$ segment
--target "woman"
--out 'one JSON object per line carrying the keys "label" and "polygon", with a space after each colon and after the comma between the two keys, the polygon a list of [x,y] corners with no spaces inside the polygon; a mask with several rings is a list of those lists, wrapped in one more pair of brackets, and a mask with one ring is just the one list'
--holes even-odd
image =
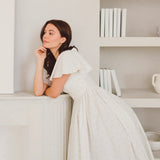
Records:
{"label": "woman", "polygon": [[153,160],[154,158],[146,136],[142,127],[134,111],[120,98],[108,92],[96,85],[96,83],[89,78],[88,73],[93,69],[78,52],[74,46],[70,46],[71,36],[71,31],[70,27],[66,22],[59,20],[50,20],[45,23],[41,32],[41,38],[43,45],[36,50],[35,53],[37,57],[37,64],[34,82],[34,92],[36,96],[45,95],[55,98],[59,96],[63,91],[71,95],[74,101],[70,128],[68,150],[67,160]]}

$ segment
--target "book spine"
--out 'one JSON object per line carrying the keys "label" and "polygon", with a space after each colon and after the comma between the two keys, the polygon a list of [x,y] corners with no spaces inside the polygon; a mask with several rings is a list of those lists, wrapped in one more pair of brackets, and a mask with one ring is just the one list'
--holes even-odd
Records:
{"label": "book spine", "polygon": [[101,69],[99,69],[99,87],[101,87],[101,78],[100,80],[101,74]]}
{"label": "book spine", "polygon": [[126,37],[126,21],[127,13],[127,9],[125,8],[126,9],[122,9],[122,18],[121,31],[121,37]]}
{"label": "book spine", "polygon": [[105,8],[101,8],[100,17],[100,37],[104,37],[105,35],[104,36],[105,32]]}
{"label": "book spine", "polygon": [[100,72],[99,77],[100,87],[103,88],[103,69],[100,69],[100,70],[99,74]]}
{"label": "book spine", "polygon": [[103,71],[103,89],[105,89],[105,78],[104,80],[105,76],[105,72],[104,67],[102,71]]}
{"label": "book spine", "polygon": [[109,10],[109,37],[112,37],[113,35],[113,9],[111,7]]}
{"label": "book spine", "polygon": [[114,8],[113,11],[113,37],[116,37],[117,35],[117,8]]}
{"label": "book spine", "polygon": [[108,92],[112,93],[112,88],[111,77],[111,73],[109,69],[107,69],[107,76],[108,88]]}
{"label": "book spine", "polygon": [[105,13],[105,37],[109,37],[109,8],[106,8]]}
{"label": "book spine", "polygon": [[120,27],[121,23],[120,25],[121,19],[121,9],[119,7],[117,10],[117,37],[120,37]]}
{"label": "book spine", "polygon": [[104,89],[108,91],[108,86],[107,73],[106,69],[102,70],[104,71]]}
{"label": "book spine", "polygon": [[111,73],[112,77],[115,88],[115,89],[117,96],[121,96],[121,92],[118,81],[115,70],[113,69],[112,68]]}

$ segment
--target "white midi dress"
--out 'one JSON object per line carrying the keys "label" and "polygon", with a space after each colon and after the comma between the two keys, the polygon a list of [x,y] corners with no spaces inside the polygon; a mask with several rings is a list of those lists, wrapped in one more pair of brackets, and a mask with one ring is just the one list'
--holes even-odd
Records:
{"label": "white midi dress", "polygon": [[49,79],[46,78],[46,72],[44,69],[44,82],[51,86],[52,78],[56,78],[60,77],[64,74],[71,74],[64,86],[63,92],[68,93],[73,99],[73,107],[70,128],[68,145],[67,160],[154,160],[154,158],[148,141],[144,131],[135,113],[130,106],[125,103],[121,98],[115,95],[108,92],[102,88],[97,85],[90,77],[88,73],[93,69],[86,61],[83,56],[79,54],[75,48],[71,49],[73,50],[68,50],[61,53],[58,57],[51,75]]}

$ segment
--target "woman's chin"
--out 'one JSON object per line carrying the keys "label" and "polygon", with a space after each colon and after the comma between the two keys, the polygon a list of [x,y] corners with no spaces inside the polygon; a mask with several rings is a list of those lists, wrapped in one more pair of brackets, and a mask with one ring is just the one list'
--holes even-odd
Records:
{"label": "woman's chin", "polygon": [[44,47],[49,49],[50,48],[47,44],[43,44],[43,48]]}

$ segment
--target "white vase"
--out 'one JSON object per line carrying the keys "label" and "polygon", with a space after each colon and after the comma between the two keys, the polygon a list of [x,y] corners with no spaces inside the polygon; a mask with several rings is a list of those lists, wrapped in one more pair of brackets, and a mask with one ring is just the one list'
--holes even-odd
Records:
{"label": "white vase", "polygon": [[156,92],[160,94],[160,74],[154,74],[152,77],[152,84]]}

